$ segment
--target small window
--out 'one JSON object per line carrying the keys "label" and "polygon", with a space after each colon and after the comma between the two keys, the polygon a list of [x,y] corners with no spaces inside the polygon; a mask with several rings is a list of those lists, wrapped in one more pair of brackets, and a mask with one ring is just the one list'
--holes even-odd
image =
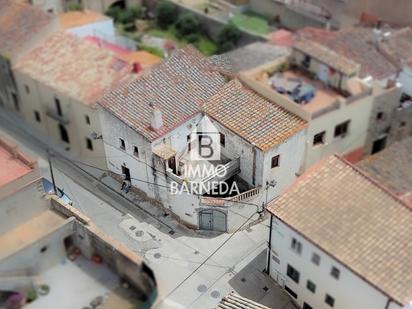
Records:
{"label": "small window", "polygon": [[307,280],[307,286],[306,284],[307,289],[313,293],[315,293],[316,289],[316,284],[309,280]]}
{"label": "small window", "polygon": [[383,120],[384,118],[384,113],[382,112],[378,112],[376,116],[376,119],[379,120]]}
{"label": "small window", "polygon": [[12,97],[15,110],[19,111],[20,109],[19,103],[18,101],[17,94],[13,92],[11,93],[12,95]]}
{"label": "small window", "polygon": [[67,143],[70,143],[69,136],[66,128],[61,124],[59,124],[59,128],[61,140]]}
{"label": "small window", "polygon": [[320,263],[320,257],[317,253],[313,253],[311,260],[315,265],[319,265]]}
{"label": "small window", "polygon": [[277,156],[272,157],[271,164],[271,168],[274,168],[279,166],[280,156],[281,155],[277,155]]}
{"label": "small window", "polygon": [[60,101],[56,96],[55,99],[54,97],[56,107],[57,113],[59,116],[62,116],[62,111]]}
{"label": "small window", "polygon": [[30,89],[28,85],[25,85],[25,90],[28,95],[30,93]]}
{"label": "small window", "polygon": [[191,134],[187,135],[187,142],[190,142],[191,140],[191,135],[189,135]]}
{"label": "small window", "polygon": [[349,127],[350,121],[348,120],[336,126],[335,129],[334,136],[337,137],[343,137],[348,133],[348,129]]}
{"label": "small window", "polygon": [[332,297],[328,294],[326,294],[325,299],[325,303],[329,305],[331,307],[333,307],[335,302],[334,298]]}
{"label": "small window", "polygon": [[297,299],[298,295],[291,289],[286,285],[285,284],[285,289],[290,295],[296,299]]}
{"label": "small window", "polygon": [[301,254],[302,248],[302,244],[297,239],[293,238],[292,237],[291,248],[292,250],[299,254]]}
{"label": "small window", "polygon": [[325,140],[325,131],[319,133],[315,135],[314,134],[313,142],[314,147],[316,145],[324,144]]}
{"label": "small window", "polygon": [[340,274],[340,270],[335,267],[332,267],[331,272],[331,276],[335,278],[335,279],[339,279]]}
{"label": "small window", "polygon": [[133,155],[137,157],[139,157],[139,151],[137,146],[134,146],[133,149]]}
{"label": "small window", "polygon": [[87,115],[85,115],[85,118],[86,124],[90,125],[90,117]]}
{"label": "small window", "polygon": [[120,138],[119,139],[120,145],[120,149],[126,150],[125,149],[125,143],[124,139]]}
{"label": "small window", "polygon": [[312,307],[305,302],[304,303],[302,309],[314,309]]}
{"label": "small window", "polygon": [[45,246],[41,248],[40,251],[41,253],[45,253],[47,250],[48,249],[47,246]]}
{"label": "small window", "polygon": [[220,143],[224,148],[225,146],[225,135],[223,133],[219,133],[220,137]]}
{"label": "small window", "polygon": [[34,111],[34,113],[36,121],[40,123],[41,121],[40,113],[38,111]]}
{"label": "small window", "polygon": [[92,141],[90,138],[86,138],[86,143],[87,147],[89,150],[93,150],[93,146]]}
{"label": "small window", "polygon": [[406,122],[404,121],[403,120],[400,124],[400,126],[401,128],[406,126]]}
{"label": "small window", "polygon": [[294,282],[298,284],[299,283],[300,273],[295,268],[288,264],[287,267],[287,276],[293,280]]}

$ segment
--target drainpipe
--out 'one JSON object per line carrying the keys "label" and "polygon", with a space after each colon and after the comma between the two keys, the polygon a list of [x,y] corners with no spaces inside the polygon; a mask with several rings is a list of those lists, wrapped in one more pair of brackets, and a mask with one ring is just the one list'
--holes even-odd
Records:
{"label": "drainpipe", "polygon": [[273,219],[273,215],[271,215],[270,218],[270,224],[269,241],[268,246],[267,261],[266,268],[265,270],[266,274],[270,275],[270,265],[271,249],[272,235]]}
{"label": "drainpipe", "polygon": [[252,171],[252,183],[254,186],[256,182],[255,177],[256,179],[256,147],[254,143],[252,144],[253,146],[252,150],[253,154]]}

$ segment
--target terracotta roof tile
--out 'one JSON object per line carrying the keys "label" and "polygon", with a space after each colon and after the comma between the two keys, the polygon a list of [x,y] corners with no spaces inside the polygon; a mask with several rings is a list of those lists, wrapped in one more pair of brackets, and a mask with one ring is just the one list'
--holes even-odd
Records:
{"label": "terracotta roof tile", "polygon": [[[189,46],[178,51],[173,55],[158,65],[151,68],[138,79],[113,91],[105,96],[100,102],[101,106],[134,129],[150,140],[156,139],[177,126],[200,111],[200,105],[209,99],[226,83],[225,78],[211,62],[192,47]],[[151,120],[154,107],[158,108],[162,112],[163,120],[163,127],[156,131],[151,128]]]}
{"label": "terracotta roof tile", "polygon": [[243,85],[237,80],[233,80],[227,84],[214,96],[206,103],[202,106],[202,110],[212,118],[216,120],[223,125],[249,142],[254,144],[263,151],[267,151],[276,145],[282,142],[297,132],[305,128],[306,124],[304,120],[262,97],[252,90]]}
{"label": "terracotta roof tile", "polygon": [[0,0],[0,53],[7,56],[12,56],[13,53],[19,51],[19,48],[35,34],[48,25],[52,20],[52,16],[29,4],[24,1],[6,0]]}
{"label": "terracotta roof tile", "polygon": [[412,235],[411,231],[412,221],[412,212],[410,208],[394,195],[338,156],[330,156],[305,173],[283,195],[269,203],[268,209],[271,213],[307,239],[398,303],[404,305],[412,299]]}
{"label": "terracotta roof tile", "polygon": [[88,10],[83,11],[71,11],[60,14],[59,17],[60,26],[64,28],[71,28],[98,22],[111,19],[107,16],[97,12]]}
{"label": "terracotta roof tile", "polygon": [[50,36],[43,41],[41,45],[29,52],[16,63],[15,69],[50,87],[75,99],[85,104],[92,105],[103,96],[105,92],[110,90],[122,82],[136,78],[130,73],[132,69],[130,65],[119,59],[110,52],[91,43],[66,33],[57,33]]}

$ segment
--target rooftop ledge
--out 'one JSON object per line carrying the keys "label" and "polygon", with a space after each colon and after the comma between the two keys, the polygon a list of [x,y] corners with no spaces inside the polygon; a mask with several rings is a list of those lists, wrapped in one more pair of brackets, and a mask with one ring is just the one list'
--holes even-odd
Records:
{"label": "rooftop ledge", "polygon": [[[351,104],[371,95],[373,91],[372,87],[366,84],[357,78],[352,78],[348,81],[350,87],[354,90],[352,95],[347,91],[342,91],[328,86],[308,73],[303,68],[297,67],[289,68],[287,61],[283,58],[246,72],[241,73],[239,78],[251,88],[273,102],[296,114],[307,121],[314,119],[338,109],[345,105]],[[280,92],[274,89],[273,82],[278,82],[283,86],[288,86],[287,83],[301,83],[302,87],[306,87],[314,93],[307,102],[297,103],[292,99],[290,94]]]}

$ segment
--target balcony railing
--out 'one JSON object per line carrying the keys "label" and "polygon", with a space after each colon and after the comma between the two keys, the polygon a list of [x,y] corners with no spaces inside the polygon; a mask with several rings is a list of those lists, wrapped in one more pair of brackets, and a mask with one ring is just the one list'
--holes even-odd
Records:
{"label": "balcony railing", "polygon": [[47,116],[54,119],[59,122],[66,125],[70,123],[70,121],[67,117],[63,115],[59,115],[56,110],[52,109],[53,108],[48,108],[46,112]]}

